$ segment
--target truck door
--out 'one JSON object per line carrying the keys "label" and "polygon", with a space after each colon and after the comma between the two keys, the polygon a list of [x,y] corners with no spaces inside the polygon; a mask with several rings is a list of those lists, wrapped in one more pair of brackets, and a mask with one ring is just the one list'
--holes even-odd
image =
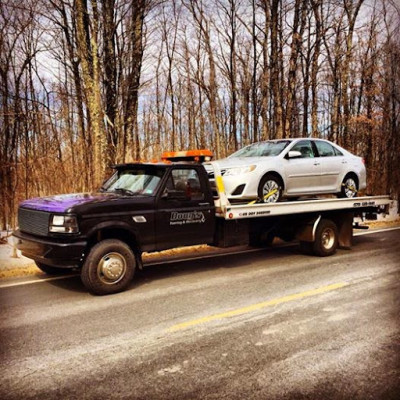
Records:
{"label": "truck door", "polygon": [[202,182],[196,169],[192,167],[177,166],[170,170],[165,186],[159,197],[156,216],[156,228],[157,246],[158,250],[188,245],[212,243],[213,239],[215,219],[215,214],[214,205],[206,194],[206,190],[205,182]]}

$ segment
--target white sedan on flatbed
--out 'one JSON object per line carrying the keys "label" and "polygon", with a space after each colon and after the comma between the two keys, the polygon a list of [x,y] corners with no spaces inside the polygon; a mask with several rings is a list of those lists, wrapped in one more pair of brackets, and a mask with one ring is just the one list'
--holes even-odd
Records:
{"label": "white sedan on flatbed", "polygon": [[287,198],[323,194],[335,194],[341,197],[350,198],[356,196],[358,191],[366,188],[366,171],[363,158],[354,155],[337,145],[326,140],[319,139],[297,138],[265,141],[252,144],[243,148],[226,158],[205,164],[205,168],[209,173],[209,178],[213,180],[213,169],[210,164],[217,163],[221,171],[226,193],[230,200],[242,200],[257,199],[263,202],[278,202],[283,198]]}

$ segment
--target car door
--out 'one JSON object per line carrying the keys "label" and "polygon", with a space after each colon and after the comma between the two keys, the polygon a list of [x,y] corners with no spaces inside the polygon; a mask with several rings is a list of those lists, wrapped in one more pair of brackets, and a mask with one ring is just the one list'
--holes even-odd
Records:
{"label": "car door", "polygon": [[165,186],[158,200],[156,223],[157,248],[160,250],[180,246],[211,243],[213,239],[214,226],[215,222],[215,208],[206,195],[206,186],[200,177],[198,171],[194,168],[177,166],[171,169],[167,178]]}
{"label": "car door", "polygon": [[290,158],[286,157],[284,160],[286,180],[286,190],[287,194],[305,194],[317,192],[320,190],[320,176],[321,172],[319,159],[315,155],[314,149],[310,140],[301,140],[288,150],[300,152],[301,156],[294,158]]}
{"label": "car door", "polygon": [[325,141],[319,140],[314,141],[321,164],[321,191],[330,192],[334,191],[338,188],[340,184],[339,180],[342,180],[343,172],[346,166],[347,161],[343,154],[335,147],[331,144]]}

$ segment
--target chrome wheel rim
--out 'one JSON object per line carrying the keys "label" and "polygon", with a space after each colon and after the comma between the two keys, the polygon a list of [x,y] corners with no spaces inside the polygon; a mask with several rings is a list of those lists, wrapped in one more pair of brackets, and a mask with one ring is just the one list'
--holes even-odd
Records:
{"label": "chrome wheel rim", "polygon": [[321,238],[321,242],[322,246],[325,250],[329,250],[334,246],[335,240],[335,232],[330,228],[326,228],[322,233]]}
{"label": "chrome wheel rim", "polygon": [[127,268],[127,264],[125,258],[119,253],[114,252],[110,252],[103,256],[100,261],[98,265],[97,272],[98,277],[103,284],[108,284],[110,285],[115,284],[122,280],[126,273]]}
{"label": "chrome wheel rim", "polygon": [[280,192],[280,188],[277,182],[273,180],[267,180],[264,185],[262,189],[262,201],[265,203],[274,203],[278,201]]}
{"label": "chrome wheel rim", "polygon": [[344,189],[345,195],[347,198],[351,198],[356,196],[357,192],[357,187],[356,182],[351,178],[347,178],[344,184]]}

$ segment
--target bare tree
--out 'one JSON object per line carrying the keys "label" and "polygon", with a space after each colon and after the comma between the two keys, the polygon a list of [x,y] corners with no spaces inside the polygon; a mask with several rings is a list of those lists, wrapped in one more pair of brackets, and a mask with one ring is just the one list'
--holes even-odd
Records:
{"label": "bare tree", "polygon": [[134,160],[158,158],[162,150],[211,147],[217,157],[223,157],[242,145],[263,139],[302,135],[328,138],[365,157],[368,173],[368,192],[399,194],[400,174],[394,166],[399,164],[400,101],[399,42],[400,9],[397,0],[331,0],[217,0],[28,0],[24,3],[11,0],[0,2],[0,218],[2,228],[15,224],[16,207],[19,200],[28,197],[69,191],[94,189],[107,173],[109,164]]}
{"label": "bare tree", "polygon": [[216,66],[213,47],[211,41],[211,22],[206,16],[204,10],[203,0],[198,1],[192,0],[184,0],[183,3],[191,13],[202,40],[207,54],[209,66],[209,79],[207,84],[205,81],[198,82],[205,90],[210,106],[210,115],[212,128],[213,140],[215,148],[215,152],[217,157],[221,156],[220,134],[218,126],[218,89],[216,73]]}

